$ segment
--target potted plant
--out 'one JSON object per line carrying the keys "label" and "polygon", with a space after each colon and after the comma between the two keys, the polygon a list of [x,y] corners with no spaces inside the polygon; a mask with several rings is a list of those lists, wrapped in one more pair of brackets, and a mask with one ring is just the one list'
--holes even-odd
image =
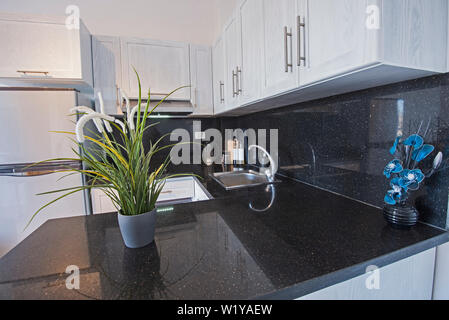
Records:
{"label": "potted plant", "polygon": [[435,150],[434,146],[424,143],[424,138],[420,136],[418,129],[418,133],[412,135],[406,139],[402,139],[402,135],[396,138],[393,146],[390,150],[390,154],[397,157],[386,165],[383,173],[390,181],[390,189],[384,197],[384,201],[386,205],[383,210],[385,219],[389,223],[395,227],[406,228],[413,226],[417,223],[419,216],[419,212],[409,200],[410,193],[419,189],[425,178],[429,178],[441,167],[443,156],[440,151],[433,160],[432,167],[426,170],[418,168],[424,160]]}
{"label": "potted plant", "polygon": [[[144,132],[155,124],[147,125],[147,120],[154,110],[172,94],[183,87],[178,88],[170,93],[150,110],[150,92],[148,92],[148,98],[145,109],[142,114],[141,105],[141,84],[139,76],[136,71],[139,88],[139,97],[137,105],[131,109],[126,95],[127,120],[123,122],[111,116],[105,114],[101,94],[99,94],[101,109],[100,114],[87,107],[77,107],[71,110],[82,115],[77,122],[75,132],[56,132],[70,135],[77,138],[75,142],[79,147],[79,151],[73,150],[77,158],[63,158],[46,160],[38,163],[60,160],[71,160],[82,161],[84,165],[83,169],[68,168],[62,172],[75,173],[82,173],[90,179],[87,185],[42,193],[38,195],[65,193],[43,206],[33,214],[27,226],[31,223],[34,217],[51,204],[72,194],[88,189],[99,188],[111,199],[117,209],[118,222],[125,245],[130,248],[139,248],[150,244],[154,239],[156,204],[158,198],[167,179],[185,174],[165,175],[165,171],[170,162],[169,156],[162,162],[154,166],[152,159],[155,154],[163,150],[171,148],[177,144],[160,146],[161,142],[167,135],[162,136],[154,143],[150,143],[149,150],[145,151],[143,141]],[[92,133],[93,137],[84,134],[84,126],[91,119],[99,133]],[[114,128],[122,140],[119,143],[112,133]],[[87,139],[94,147],[88,149],[84,143]],[[156,168],[153,172],[150,172],[151,167]]]}

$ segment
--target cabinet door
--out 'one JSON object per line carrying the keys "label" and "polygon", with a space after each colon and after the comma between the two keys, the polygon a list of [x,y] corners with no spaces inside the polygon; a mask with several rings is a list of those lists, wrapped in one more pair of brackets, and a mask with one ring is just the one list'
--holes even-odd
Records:
{"label": "cabinet door", "polygon": [[[396,262],[378,269],[334,285],[299,298],[296,300],[431,300],[434,281],[435,259],[435,253],[436,249],[433,248],[428,250]],[[377,288],[368,289],[367,284],[376,285],[376,274],[379,280]]]}
{"label": "cabinet door", "polygon": [[241,73],[240,77],[241,83],[240,104],[252,102],[260,98],[264,75],[262,66],[264,65],[264,36],[263,13],[263,1],[257,0],[246,0],[241,3],[239,10],[241,30],[241,50],[242,54]]}
{"label": "cabinet door", "polygon": [[91,194],[92,206],[93,214],[102,214],[106,213],[115,212],[117,211],[117,209],[114,205],[113,201],[109,198],[105,192],[100,189],[93,189],[91,190]]}
{"label": "cabinet door", "polygon": [[209,46],[190,45],[190,57],[191,79],[192,86],[191,87],[191,100],[193,107],[193,114],[198,115],[213,115],[213,104],[212,81],[212,69],[211,50]]}
{"label": "cabinet door", "polygon": [[228,110],[237,106],[239,101],[239,95],[241,87],[239,81],[241,74],[241,47],[240,28],[238,19],[238,15],[233,15],[229,23],[226,25],[224,33],[225,49],[225,82],[230,85],[225,86],[225,109]]}
{"label": "cabinet door", "polygon": [[297,87],[298,81],[298,68],[295,66],[294,59],[296,55],[296,44],[295,20],[296,0],[263,0],[264,8],[265,56],[264,96],[271,96]]}
{"label": "cabinet door", "polygon": [[212,50],[213,70],[213,79],[214,111],[215,114],[225,111],[225,105],[226,101],[225,94],[226,86],[228,85],[225,81],[225,58],[224,43],[222,38],[219,38]]}
{"label": "cabinet door", "polygon": [[[162,98],[167,94],[177,88],[190,85],[189,45],[183,43],[151,40],[130,38],[121,38],[121,45],[122,69],[122,87],[130,98],[138,99],[138,81],[133,69],[133,66],[138,73],[141,81],[142,89],[142,98],[146,99],[148,89],[151,89],[153,99],[158,99]],[[191,101],[190,88],[183,88],[170,96],[171,100]]]}
{"label": "cabinet door", "polygon": [[120,55],[120,41],[118,37],[98,36],[92,36],[93,67],[94,75],[94,85],[96,110],[100,111],[98,96],[98,92],[102,93],[103,98],[105,105],[105,110],[107,114],[117,114],[117,108],[119,107],[118,98],[119,95],[118,90],[121,76]]}
{"label": "cabinet door", "polygon": [[158,203],[162,203],[171,201],[182,200],[182,199],[186,200],[190,200],[195,196],[194,192],[195,188],[194,187],[195,181],[190,176],[186,178],[182,178],[168,179],[165,184],[161,192],[157,201]]}
{"label": "cabinet door", "polygon": [[29,80],[38,80],[43,79],[49,81],[53,79],[76,80],[82,80],[90,84],[92,80],[91,69],[91,59],[90,36],[84,25],[80,21],[80,28],[70,30],[66,27],[64,18],[44,19],[26,16],[0,14],[0,40],[3,44],[3,50],[0,50],[0,77]]}
{"label": "cabinet door", "polygon": [[80,174],[66,176],[66,173],[54,173],[50,175],[22,177],[14,177],[0,176],[0,193],[2,197],[0,201],[0,240],[0,257],[19,243],[37,229],[49,219],[63,218],[67,217],[80,216],[85,214],[83,197],[83,193],[75,193],[56,202],[49,206],[35,217],[29,226],[25,229],[33,214],[38,209],[56,198],[53,194],[38,196],[36,194],[46,191],[76,187],[82,185],[82,179]]}
{"label": "cabinet door", "polygon": [[368,6],[377,1],[361,0],[298,0],[298,17],[304,26],[298,28],[300,36],[299,43],[301,56],[305,58],[299,75],[300,85],[305,85],[357,69],[371,62],[376,56],[378,43],[376,39],[378,32],[375,25],[371,28],[367,27],[369,17],[367,11]]}

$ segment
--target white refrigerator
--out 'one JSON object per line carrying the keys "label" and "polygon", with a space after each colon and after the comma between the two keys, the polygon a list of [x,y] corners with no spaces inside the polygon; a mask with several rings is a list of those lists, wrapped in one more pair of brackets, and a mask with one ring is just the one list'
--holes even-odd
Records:
{"label": "white refrigerator", "polygon": [[80,173],[58,180],[67,173],[55,172],[68,166],[80,168],[81,163],[76,161],[57,161],[27,168],[31,164],[43,160],[55,158],[77,158],[71,148],[78,148],[69,135],[53,133],[49,131],[67,131],[74,132],[76,119],[71,115],[70,109],[79,104],[80,95],[75,89],[41,88],[0,88],[0,257],[4,255],[49,219],[85,215],[89,210],[86,193],[80,192],[67,197],[49,206],[35,218],[28,228],[24,229],[34,212],[45,204],[63,194],[56,194],[37,196],[38,193],[84,185],[83,177]]}

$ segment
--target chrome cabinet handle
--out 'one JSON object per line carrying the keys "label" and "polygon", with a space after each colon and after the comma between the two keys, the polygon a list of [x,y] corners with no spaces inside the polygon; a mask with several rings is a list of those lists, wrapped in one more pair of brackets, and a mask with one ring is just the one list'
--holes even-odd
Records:
{"label": "chrome cabinet handle", "polygon": [[[305,18],[304,17],[304,22],[301,22],[301,16],[298,16],[297,19],[298,42],[297,44],[298,46],[297,50],[298,66],[301,66],[301,62],[304,62],[304,66],[306,66],[306,53],[305,30],[306,26],[305,22]],[[301,40],[302,38],[304,43],[303,47],[304,51],[304,56],[301,55]],[[304,36],[305,37],[301,38],[301,29],[304,28]]]}
{"label": "chrome cabinet handle", "polygon": [[233,69],[232,72],[232,85],[233,93],[233,97],[237,96],[236,87],[236,80],[235,80],[237,75],[235,71]]}
{"label": "chrome cabinet handle", "polygon": [[122,107],[121,102],[122,104],[122,99],[120,95],[120,91],[118,86],[116,85],[115,84],[116,92],[116,103],[117,107],[121,110]]}
{"label": "chrome cabinet handle", "polygon": [[195,87],[194,92],[195,103],[194,106],[196,108],[198,108],[198,89],[196,88]]}
{"label": "chrome cabinet handle", "polygon": [[237,65],[237,93],[239,96],[242,92],[242,88],[241,79],[242,71]]}
{"label": "chrome cabinet handle", "polygon": [[224,84],[221,80],[219,83],[220,89],[220,103],[224,104],[223,103],[225,102],[224,97]]}
{"label": "chrome cabinet handle", "polygon": [[60,170],[43,170],[39,171],[31,171],[17,172],[1,173],[0,176],[19,177],[27,177],[42,176],[60,172]]}
{"label": "chrome cabinet handle", "polygon": [[[293,64],[289,62],[288,42],[288,40],[289,36],[290,38],[290,50],[292,50],[292,34],[291,29],[289,33],[287,26],[285,26],[284,29],[284,44],[285,62],[285,72],[288,73],[290,68],[292,68],[293,71]],[[290,54],[291,56],[291,51]]]}
{"label": "chrome cabinet handle", "polygon": [[46,71],[37,71],[21,70],[17,70],[18,73],[22,73],[23,75],[30,74],[44,74],[46,76],[50,73]]}

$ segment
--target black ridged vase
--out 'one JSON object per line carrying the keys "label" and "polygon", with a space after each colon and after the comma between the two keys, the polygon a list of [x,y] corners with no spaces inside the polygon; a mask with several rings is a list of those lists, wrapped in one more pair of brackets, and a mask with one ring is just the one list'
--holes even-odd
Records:
{"label": "black ridged vase", "polygon": [[419,213],[417,209],[412,205],[407,202],[403,203],[394,205],[388,205],[384,207],[383,212],[384,217],[388,223],[392,226],[396,228],[404,229],[408,229],[416,225],[419,217]]}

